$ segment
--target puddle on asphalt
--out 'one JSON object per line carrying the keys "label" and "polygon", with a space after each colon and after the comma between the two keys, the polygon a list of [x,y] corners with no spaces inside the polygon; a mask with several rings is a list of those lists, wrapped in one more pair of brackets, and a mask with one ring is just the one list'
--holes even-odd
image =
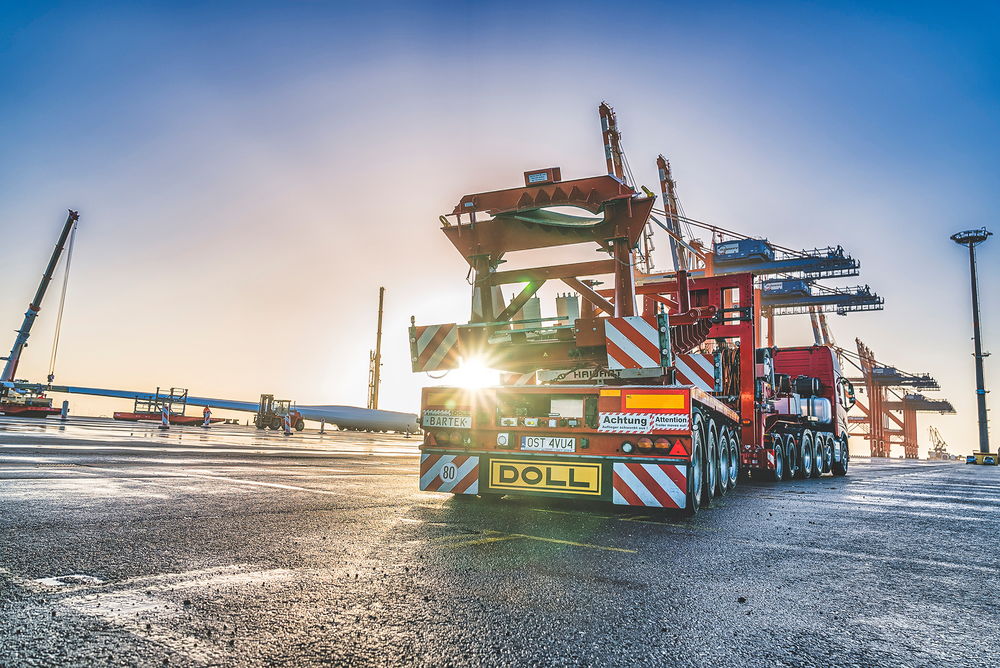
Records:
{"label": "puddle on asphalt", "polygon": [[323,452],[333,450],[372,454],[416,454],[419,440],[394,434],[382,434],[329,430],[322,435],[317,431],[298,432],[291,437],[259,431],[251,427],[240,425],[217,426],[208,431],[195,427],[174,426],[170,430],[161,432],[155,423],[145,424],[125,423],[106,418],[71,418],[65,421],[55,419],[44,421],[0,417],[0,436],[7,445],[14,445],[12,437],[16,437],[21,444],[34,442],[41,438],[119,442],[130,441],[144,443],[161,441],[172,446],[183,445],[198,449],[209,448],[214,449],[225,445],[245,448],[276,447]]}

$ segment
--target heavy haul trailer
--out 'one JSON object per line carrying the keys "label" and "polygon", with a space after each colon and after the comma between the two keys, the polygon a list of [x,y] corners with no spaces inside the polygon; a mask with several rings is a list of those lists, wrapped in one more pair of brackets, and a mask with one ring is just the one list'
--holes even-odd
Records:
{"label": "heavy haul trailer", "polygon": [[[468,360],[508,372],[506,385],[473,391],[449,386],[423,389],[420,489],[495,498],[507,494],[599,499],[621,505],[679,509],[690,514],[714,497],[725,493],[750,471],[778,478],[847,473],[846,412],[849,393],[830,348],[757,349],[759,310],[750,273],[692,279],[684,270],[667,279],[635,280],[633,254],[654,201],[612,175],[561,182],[558,168],[525,173],[525,187],[464,196],[452,213],[458,224],[445,220],[443,230],[474,270],[471,322],[410,327],[413,371],[451,369]],[[611,259],[497,272],[505,252],[593,242]],[[584,298],[580,319],[512,319],[547,280],[562,280]],[[514,282],[526,286],[505,306],[498,287]],[[595,282],[583,278],[613,274],[614,288],[595,291]],[[568,216],[553,207],[577,206],[596,217]],[[477,212],[492,217],[477,221]]]}

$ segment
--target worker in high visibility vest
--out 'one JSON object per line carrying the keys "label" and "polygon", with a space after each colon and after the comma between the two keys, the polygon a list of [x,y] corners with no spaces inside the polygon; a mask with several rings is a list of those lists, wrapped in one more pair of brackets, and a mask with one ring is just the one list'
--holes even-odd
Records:
{"label": "worker in high visibility vest", "polygon": [[161,403],[161,424],[159,427],[160,430],[165,430],[169,429],[169,409],[167,403]]}
{"label": "worker in high visibility vest", "polygon": [[290,415],[286,413],[282,418],[284,434],[286,436],[291,436],[292,434],[291,422]]}
{"label": "worker in high visibility vest", "polygon": [[203,409],[203,415],[204,419],[202,427],[209,428],[211,423],[211,410],[209,406],[205,406]]}

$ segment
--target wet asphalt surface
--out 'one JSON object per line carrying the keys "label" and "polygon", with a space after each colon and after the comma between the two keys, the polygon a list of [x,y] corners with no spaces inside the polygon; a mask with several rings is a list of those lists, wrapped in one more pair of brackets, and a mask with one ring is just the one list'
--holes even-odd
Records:
{"label": "wet asphalt surface", "polygon": [[850,476],[798,482],[745,484],[693,520],[591,504],[505,499],[496,504],[417,491],[417,441],[394,436],[306,431],[289,438],[234,426],[170,429],[83,419],[35,421],[0,418],[0,666],[71,665],[624,665],[741,666],[994,666],[1000,653],[1000,469],[949,463],[854,460]]}

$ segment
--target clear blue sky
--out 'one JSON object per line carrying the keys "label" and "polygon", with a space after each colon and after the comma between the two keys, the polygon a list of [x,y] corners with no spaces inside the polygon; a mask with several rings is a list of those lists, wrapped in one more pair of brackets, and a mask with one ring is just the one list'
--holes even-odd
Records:
{"label": "clear blue sky", "polygon": [[[523,170],[558,163],[568,178],[603,171],[595,105],[604,98],[616,106],[636,178],[656,189],[655,154],[670,156],[687,214],[798,248],[841,243],[864,263],[862,279],[887,299],[886,311],[833,319],[837,342],[849,346],[858,335],[881,356],[905,369],[935,373],[961,412],[956,418],[925,417],[921,425],[937,424],[959,450],[975,434],[966,257],[946,239],[955,230],[995,224],[1000,138],[1000,6],[995,3],[353,3],[72,3],[5,3],[0,19],[0,120],[0,228],[5,276],[0,296],[0,322],[15,328],[67,206],[81,209],[81,226],[58,379],[71,383],[144,388],[175,384],[201,394],[251,398],[266,390],[314,403],[363,403],[378,284],[388,287],[384,406],[413,410],[423,379],[408,370],[405,328],[412,313],[425,324],[466,318],[463,264],[438,231],[436,219],[466,192],[516,185]],[[996,294],[1000,238],[981,249],[987,346],[1000,353],[1000,302]],[[53,299],[22,368],[25,375],[44,377]],[[805,321],[783,321],[778,343],[808,341]],[[987,378],[1000,385],[1000,370],[992,363]]]}

